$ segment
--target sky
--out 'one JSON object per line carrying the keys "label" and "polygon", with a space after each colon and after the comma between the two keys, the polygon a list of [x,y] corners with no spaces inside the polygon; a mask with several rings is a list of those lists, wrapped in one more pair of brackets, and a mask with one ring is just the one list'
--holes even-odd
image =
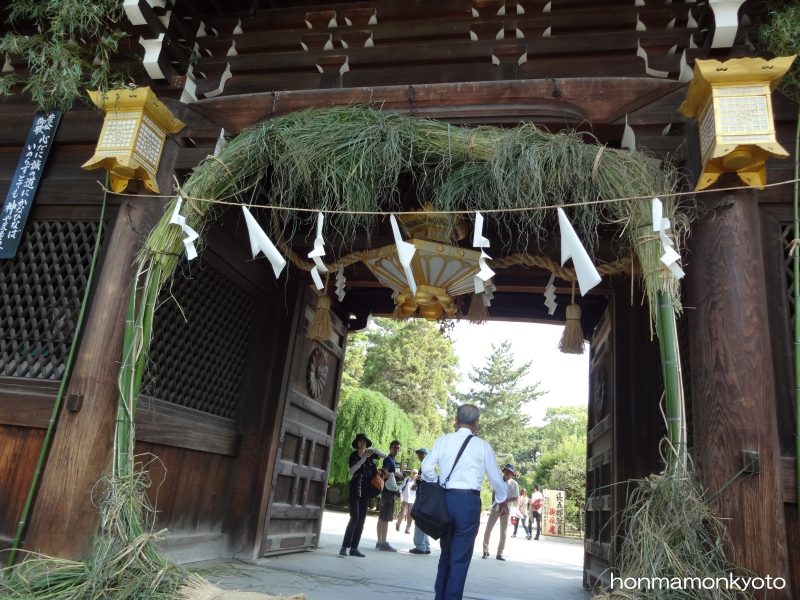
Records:
{"label": "sky", "polygon": [[564,326],[529,323],[494,321],[480,325],[458,321],[451,334],[455,351],[459,359],[462,381],[457,387],[462,392],[468,391],[470,382],[468,377],[473,365],[481,366],[485,365],[485,357],[491,353],[492,344],[498,345],[505,340],[510,341],[515,357],[515,366],[532,360],[530,373],[525,383],[530,384],[541,381],[540,389],[549,391],[548,393],[529,403],[524,411],[531,416],[530,424],[536,426],[542,425],[546,409],[551,406],[580,405],[586,406],[588,402],[588,385],[589,357],[588,350],[582,355],[566,355],[558,351],[558,345]]}

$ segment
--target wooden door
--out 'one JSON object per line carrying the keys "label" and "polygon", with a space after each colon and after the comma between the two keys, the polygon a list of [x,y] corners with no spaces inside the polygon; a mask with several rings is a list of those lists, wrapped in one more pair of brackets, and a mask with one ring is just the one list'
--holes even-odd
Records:
{"label": "wooden door", "polygon": [[614,331],[612,325],[613,300],[599,321],[592,338],[590,355],[589,403],[587,446],[587,464],[585,530],[584,587],[593,588],[601,578],[607,582],[610,576],[609,568],[614,534],[614,496],[615,492],[613,467],[614,437],[614,397],[615,391],[614,370]]}
{"label": "wooden door", "polygon": [[276,419],[280,426],[276,433],[276,448],[270,474],[268,503],[261,538],[260,556],[316,548],[318,544],[331,458],[340,385],[348,329],[335,314],[331,311],[332,333],[328,340],[320,341],[307,338],[306,333],[316,311],[317,294],[308,287],[299,299],[291,345],[287,350],[290,354],[287,364]]}

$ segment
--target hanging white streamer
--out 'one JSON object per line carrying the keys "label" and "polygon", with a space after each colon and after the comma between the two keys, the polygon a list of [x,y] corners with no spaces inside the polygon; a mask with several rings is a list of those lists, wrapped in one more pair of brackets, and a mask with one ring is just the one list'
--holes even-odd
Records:
{"label": "hanging white streamer", "polygon": [[317,228],[317,235],[314,241],[314,249],[307,255],[315,262],[315,267],[312,268],[311,273],[312,278],[318,290],[322,290],[324,288],[319,272],[328,272],[327,268],[321,259],[325,255],[324,242],[322,234],[324,221],[324,216],[322,212],[318,213]]}
{"label": "hanging white streamer", "polygon": [[548,284],[544,293],[545,299],[546,299],[544,303],[548,310],[548,315],[553,315],[557,307],[554,281],[556,276],[553,274],[550,278]]}
{"label": "hanging white streamer", "polygon": [[479,261],[480,272],[474,276],[475,293],[483,293],[485,289],[485,282],[495,275],[495,272],[487,265],[486,260],[492,258],[482,249],[490,247],[490,241],[482,235],[484,217],[478,211],[476,214],[475,227],[473,237],[473,247],[481,249],[481,255]]}
{"label": "hanging white streamer", "polygon": [[336,277],[336,283],[335,292],[337,297],[340,302],[344,299],[346,293],[345,288],[346,279],[344,275],[344,265],[340,265]]}
{"label": "hanging white streamer", "polygon": [[486,282],[484,287],[484,291],[481,295],[484,304],[487,308],[491,306],[491,301],[494,297],[493,292],[496,288],[492,282]]}
{"label": "hanging white streamer", "polygon": [[681,258],[680,254],[673,248],[675,242],[667,236],[666,232],[671,226],[670,220],[663,217],[663,205],[659,198],[654,198],[652,204],[653,226],[653,231],[658,231],[661,243],[664,249],[665,253],[660,260],[673,274],[677,279],[681,279],[685,274],[678,262]]}
{"label": "hanging white streamer", "polygon": [[251,214],[246,206],[242,206],[248,230],[253,259],[262,251],[265,256],[270,262],[276,278],[278,278],[286,264],[286,261]]}
{"label": "hanging white streamer", "polygon": [[601,277],[594,266],[589,256],[563,210],[558,207],[558,211],[561,239],[561,266],[563,267],[566,261],[571,257],[576,273],[582,296],[601,282]]}
{"label": "hanging white streamer", "polygon": [[413,244],[403,241],[401,236],[395,215],[391,215],[390,219],[396,245],[400,262],[403,267],[409,287],[414,296],[417,289],[415,280],[411,268],[411,263],[416,249]]}
{"label": "hanging white streamer", "polygon": [[182,204],[182,198],[179,197],[169,223],[180,226],[183,231],[187,236],[183,241],[185,246],[188,260],[192,260],[197,257],[197,252],[193,242],[199,237],[198,233],[186,224],[186,220],[184,216],[180,215],[180,211]]}

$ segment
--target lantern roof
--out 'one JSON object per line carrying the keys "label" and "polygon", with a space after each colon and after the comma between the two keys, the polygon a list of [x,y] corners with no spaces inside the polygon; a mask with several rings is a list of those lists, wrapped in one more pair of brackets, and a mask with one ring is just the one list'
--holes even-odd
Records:
{"label": "lantern roof", "polygon": [[769,84],[770,91],[774,90],[782,78],[788,71],[797,56],[793,55],[786,57],[776,57],[769,61],[762,58],[736,58],[722,62],[715,60],[695,60],[694,76],[689,85],[686,99],[677,110],[689,118],[698,116],[702,110],[714,86],[719,84],[724,85],[751,84]]}
{"label": "lantern roof", "polygon": [[174,116],[168,107],[160,102],[150,87],[139,87],[134,89],[119,89],[109,91],[104,97],[102,93],[95,91],[88,92],[94,104],[108,112],[136,109],[144,109],[151,118],[165,131],[171,133],[177,133],[186,125]]}

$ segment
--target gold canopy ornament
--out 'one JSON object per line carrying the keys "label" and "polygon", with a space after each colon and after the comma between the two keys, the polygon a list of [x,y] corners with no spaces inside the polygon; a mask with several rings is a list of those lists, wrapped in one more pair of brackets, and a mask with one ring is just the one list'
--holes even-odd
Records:
{"label": "gold canopy ornament", "polygon": [[678,110],[688,117],[699,117],[700,142],[703,171],[695,188],[700,191],[713,184],[723,172],[736,172],[745,184],[762,188],[766,183],[765,160],[770,157],[787,158],[790,154],[776,142],[771,100],[771,94],[796,58],[792,57],[778,57],[769,61],[759,58],[730,59],[723,63],[715,60],[697,60],[686,98]]}
{"label": "gold canopy ornament", "polygon": [[449,245],[448,242],[466,237],[468,230],[463,220],[459,216],[453,221],[451,216],[434,213],[431,204],[413,214],[400,216],[403,228],[411,238],[408,242],[416,248],[410,267],[416,284],[416,294],[411,290],[395,244],[366,252],[362,260],[381,283],[395,291],[394,301],[403,317],[410,317],[419,309],[419,315],[429,320],[437,320],[443,313],[452,317],[456,311],[453,296],[474,292],[474,277],[480,271],[479,260],[482,253],[471,250]]}
{"label": "gold canopy ornament", "polygon": [[113,191],[119,193],[125,190],[130,179],[141,179],[152,192],[159,192],[156,177],[166,135],[180,131],[186,125],[174,117],[169,109],[159,101],[149,87],[141,87],[133,90],[123,89],[110,91],[104,96],[99,92],[90,91],[89,94],[95,104],[106,111],[106,116],[94,156],[81,167],[88,170],[104,167],[110,172],[110,183]]}

